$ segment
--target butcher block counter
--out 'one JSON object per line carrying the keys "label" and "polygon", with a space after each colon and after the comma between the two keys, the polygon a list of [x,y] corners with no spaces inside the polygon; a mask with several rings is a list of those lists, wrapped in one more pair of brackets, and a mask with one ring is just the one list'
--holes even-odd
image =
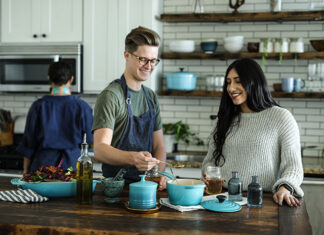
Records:
{"label": "butcher block counter", "polygon": [[[23,235],[32,234],[148,234],[250,234],[260,234],[264,235],[269,234],[281,234],[285,235],[292,234],[312,234],[308,216],[304,201],[299,208],[291,208],[285,205],[281,207],[277,206],[272,200],[271,194],[265,192],[264,197],[263,205],[261,209],[249,209],[245,205],[241,211],[233,213],[220,213],[204,210],[199,210],[182,213],[167,207],[162,206],[158,212],[153,214],[139,214],[127,211],[122,203],[114,204],[106,204],[104,201],[105,196],[103,195],[100,184],[97,184],[96,190],[93,197],[93,205],[80,205],[75,202],[74,198],[50,198],[48,202],[24,204],[0,201],[0,234],[19,234]],[[0,177],[0,190],[8,190],[17,189],[17,187],[10,184],[10,177]],[[167,191],[158,192],[158,197],[167,197]],[[126,201],[128,198],[128,192],[126,187],[122,199]]]}

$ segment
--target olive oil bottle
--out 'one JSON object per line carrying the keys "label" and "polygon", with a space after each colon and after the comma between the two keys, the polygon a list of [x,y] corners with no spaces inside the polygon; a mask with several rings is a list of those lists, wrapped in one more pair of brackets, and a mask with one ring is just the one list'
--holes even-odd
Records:
{"label": "olive oil bottle", "polygon": [[89,156],[88,155],[88,145],[86,142],[86,134],[84,134],[84,137],[83,142],[81,145],[81,155],[78,159],[77,164],[77,172],[76,176],[77,180],[77,199],[78,203],[83,204],[92,204],[92,194],[93,172],[93,164]]}

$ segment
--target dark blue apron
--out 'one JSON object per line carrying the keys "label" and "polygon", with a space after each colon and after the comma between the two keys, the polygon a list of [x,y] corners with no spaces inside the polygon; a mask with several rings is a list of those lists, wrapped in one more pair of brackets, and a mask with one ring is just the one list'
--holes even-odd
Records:
{"label": "dark blue apron", "polygon": [[[128,112],[127,123],[124,131],[119,141],[115,147],[118,149],[128,151],[146,151],[152,153],[154,125],[155,123],[155,111],[153,108],[146,91],[142,85],[141,89],[143,89],[149,109],[149,110],[140,117],[133,116],[130,103],[130,94],[126,82],[124,75],[122,75],[121,79],[118,79],[112,82],[118,82],[122,87],[127,105]],[[139,175],[144,173],[137,170],[136,166],[114,166],[107,164],[102,164],[103,177],[114,177],[122,167],[128,170],[124,176],[126,183],[131,183],[140,180]]]}

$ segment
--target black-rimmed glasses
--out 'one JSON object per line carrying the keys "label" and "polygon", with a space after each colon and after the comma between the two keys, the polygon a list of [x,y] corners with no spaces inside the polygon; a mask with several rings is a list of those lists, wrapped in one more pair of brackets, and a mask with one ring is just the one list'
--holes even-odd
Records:
{"label": "black-rimmed glasses", "polygon": [[136,58],[138,59],[139,63],[141,66],[145,66],[149,61],[152,67],[153,64],[153,66],[157,66],[159,64],[160,60],[161,59],[155,58],[157,59],[149,59],[145,57],[141,57],[137,56],[132,53],[128,52]]}

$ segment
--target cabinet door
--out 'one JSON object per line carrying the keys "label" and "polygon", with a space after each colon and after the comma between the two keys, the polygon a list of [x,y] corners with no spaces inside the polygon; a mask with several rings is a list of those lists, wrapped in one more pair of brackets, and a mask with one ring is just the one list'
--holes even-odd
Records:
{"label": "cabinet door", "polygon": [[[122,0],[116,1],[94,0],[84,0],[84,64],[83,89],[85,93],[98,93],[104,89],[109,83],[115,79],[120,77],[124,71],[125,67],[124,52],[124,41],[126,36],[132,28],[142,25],[157,30],[151,26],[156,26],[150,21],[156,21],[155,18],[151,18],[152,14],[152,6],[160,2],[159,0]],[[151,80],[156,80],[152,77],[145,85],[153,88]]]}
{"label": "cabinet door", "polygon": [[38,41],[38,38],[34,38],[33,36],[39,37],[38,36],[40,29],[39,19],[40,17],[40,7],[39,0],[23,0],[25,1],[17,0],[1,0],[1,42],[33,42]]}
{"label": "cabinet door", "polygon": [[83,24],[82,17],[82,0],[40,0],[41,17],[39,22],[40,24],[40,35],[41,41],[56,42],[78,42],[82,41],[82,28]]}
{"label": "cabinet door", "polygon": [[1,42],[78,42],[82,41],[82,0],[2,0],[1,3]]}

